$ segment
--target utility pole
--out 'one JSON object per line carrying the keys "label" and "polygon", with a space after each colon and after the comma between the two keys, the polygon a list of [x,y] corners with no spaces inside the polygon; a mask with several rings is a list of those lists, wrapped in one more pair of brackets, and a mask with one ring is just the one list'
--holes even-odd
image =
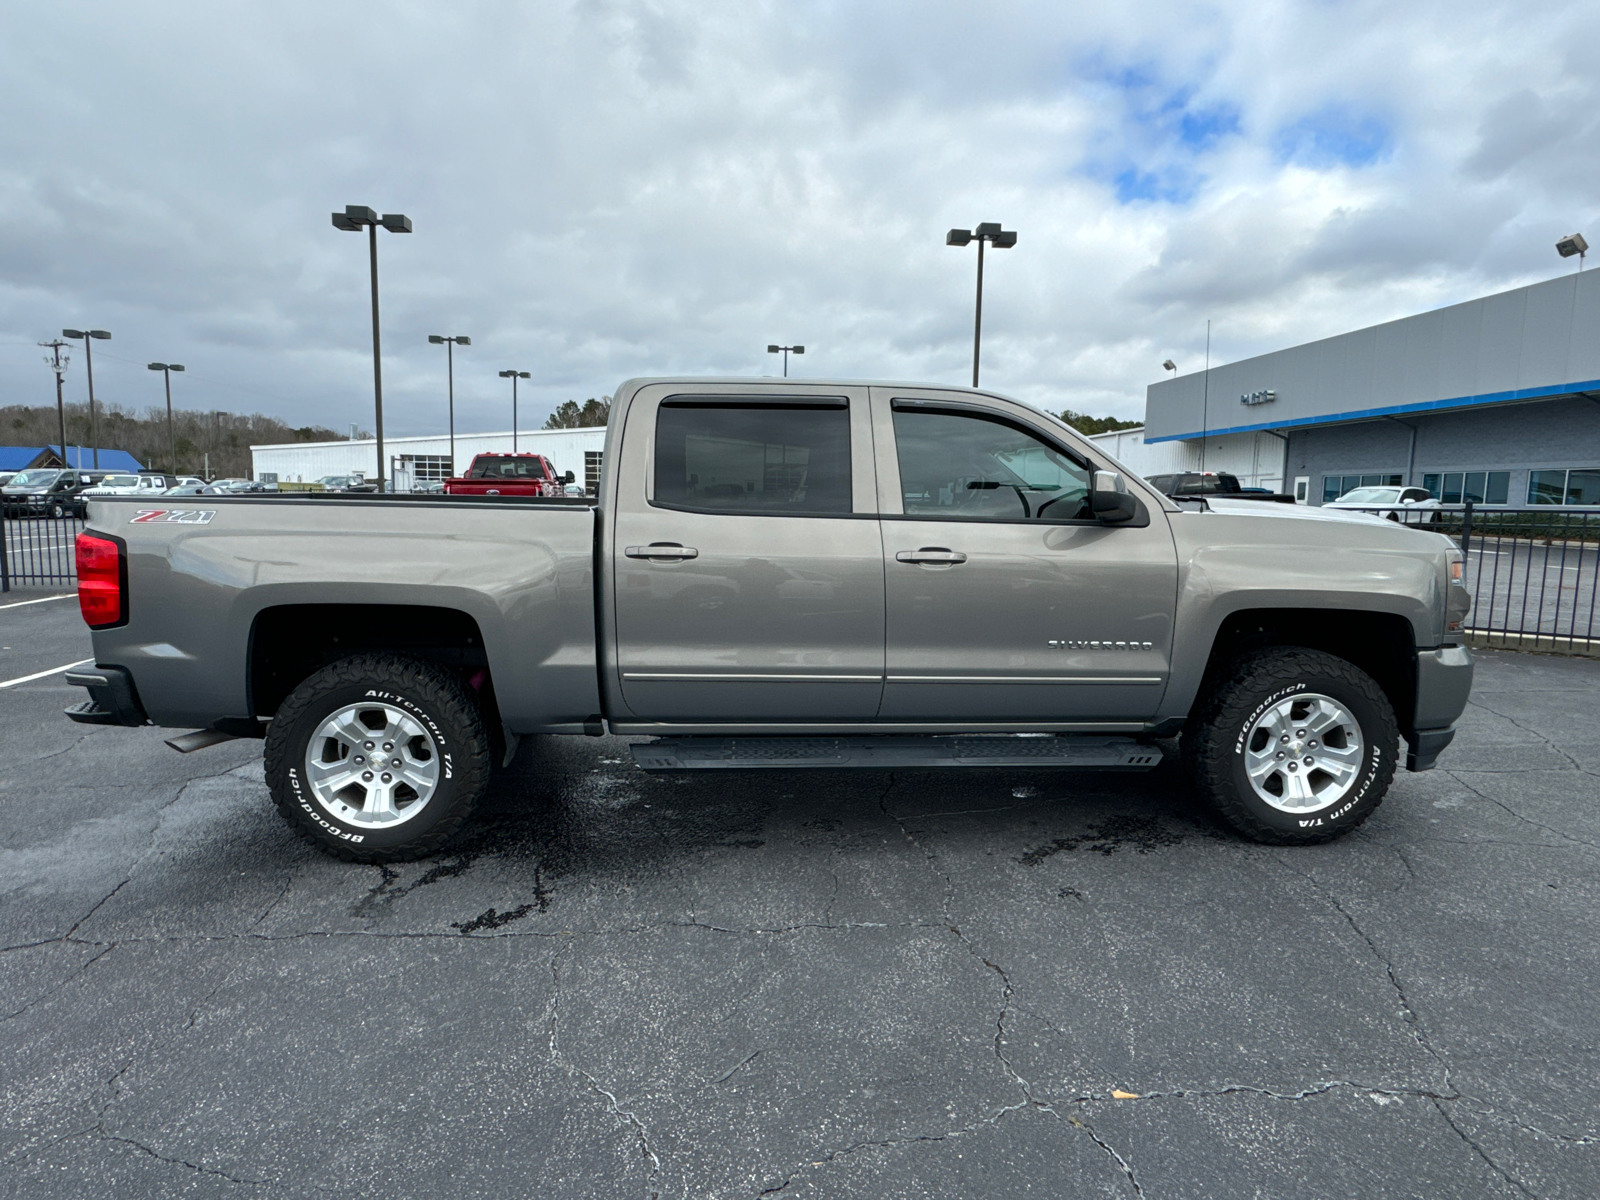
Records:
{"label": "utility pole", "polygon": [[62,351],[67,344],[58,338],[50,342],[38,344],[44,348],[49,349],[52,353],[44,359],[50,365],[55,377],[62,464],[69,467],[73,465],[68,461],[64,415],[63,384],[64,375],[71,357],[62,355]]}

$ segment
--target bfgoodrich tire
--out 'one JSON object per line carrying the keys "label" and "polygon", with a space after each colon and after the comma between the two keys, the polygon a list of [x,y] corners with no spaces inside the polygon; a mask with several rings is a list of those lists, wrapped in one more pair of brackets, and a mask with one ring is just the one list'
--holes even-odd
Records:
{"label": "bfgoodrich tire", "polygon": [[396,655],[371,653],[339,661],[310,676],[282,703],[269,728],[265,749],[266,778],[280,812],[292,828],[326,852],[349,861],[382,862],[416,858],[437,852],[459,833],[488,782],[492,763],[490,738],[475,700],[458,679],[429,663]]}
{"label": "bfgoodrich tire", "polygon": [[1276,844],[1310,844],[1332,840],[1361,825],[1382,802],[1396,770],[1399,732],[1390,702],[1371,677],[1347,661],[1323,652],[1296,648],[1275,648],[1247,654],[1202,698],[1183,736],[1183,754],[1198,790],[1232,827],[1251,840]]}

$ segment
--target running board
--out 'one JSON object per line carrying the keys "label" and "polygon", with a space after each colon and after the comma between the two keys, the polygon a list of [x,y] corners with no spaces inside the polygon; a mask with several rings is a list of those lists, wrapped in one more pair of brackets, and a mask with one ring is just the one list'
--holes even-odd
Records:
{"label": "running board", "polygon": [[715,737],[669,737],[631,747],[636,764],[644,771],[774,768],[858,768],[881,769],[969,767],[1082,768],[1149,770],[1163,761],[1161,748],[1127,738],[1048,735],[1016,735],[723,738]]}

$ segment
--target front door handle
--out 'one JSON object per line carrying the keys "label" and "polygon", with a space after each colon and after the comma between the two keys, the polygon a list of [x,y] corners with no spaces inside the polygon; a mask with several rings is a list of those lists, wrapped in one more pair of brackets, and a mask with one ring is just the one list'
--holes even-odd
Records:
{"label": "front door handle", "polygon": [[940,547],[926,547],[913,551],[901,551],[896,553],[896,560],[904,563],[951,566],[963,563],[968,560],[965,553]]}
{"label": "front door handle", "polygon": [[626,556],[631,558],[664,561],[678,561],[692,559],[698,557],[698,549],[674,543],[654,543],[647,546],[627,546],[624,552]]}

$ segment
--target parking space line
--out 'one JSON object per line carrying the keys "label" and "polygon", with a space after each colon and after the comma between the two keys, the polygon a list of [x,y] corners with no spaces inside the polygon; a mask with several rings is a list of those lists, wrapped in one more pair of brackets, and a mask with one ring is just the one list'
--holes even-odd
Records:
{"label": "parking space line", "polygon": [[59,674],[76,667],[94,662],[94,658],[88,658],[33,674],[4,681],[0,681],[0,689],[7,688]]}
{"label": "parking space line", "polygon": [[74,597],[77,593],[66,593],[66,594],[4,604],[0,604],[0,610],[8,609]]}

